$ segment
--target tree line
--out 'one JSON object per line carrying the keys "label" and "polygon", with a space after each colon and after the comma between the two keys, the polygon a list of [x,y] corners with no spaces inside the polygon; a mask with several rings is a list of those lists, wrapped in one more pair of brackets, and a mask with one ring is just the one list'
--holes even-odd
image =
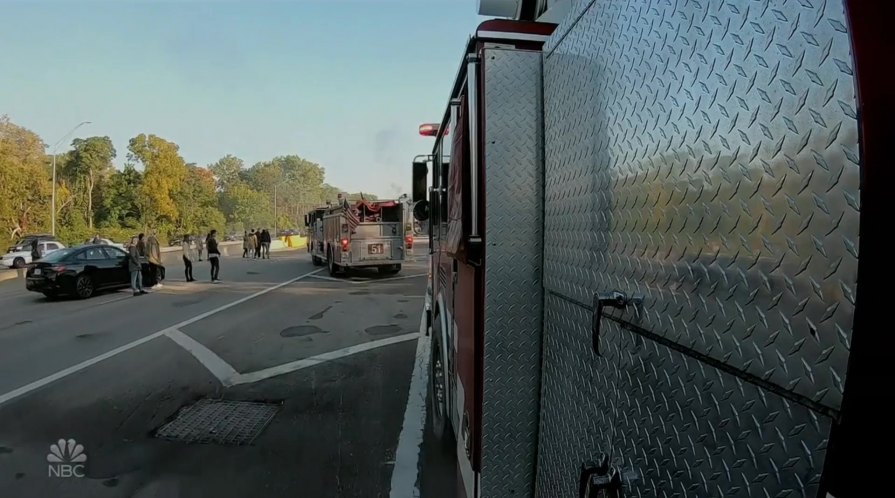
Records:
{"label": "tree line", "polygon": [[[96,234],[120,242],[149,227],[154,227],[162,239],[185,234],[203,234],[213,228],[224,233],[239,233],[252,228],[297,229],[303,222],[303,215],[315,206],[335,199],[341,190],[325,182],[325,171],[322,166],[295,155],[280,156],[247,167],[239,157],[228,155],[205,167],[184,160],[176,143],[152,134],[141,134],[129,139],[123,169],[116,169],[113,162],[119,154],[108,136],[73,138],[70,150],[56,154],[56,236],[67,244],[80,243]],[[31,233],[49,233],[51,227],[52,157],[42,139],[35,133],[10,121],[7,116],[0,116],[0,228],[10,240]],[[373,194],[363,194],[366,199],[377,199]],[[360,198],[358,192],[348,198]]]}

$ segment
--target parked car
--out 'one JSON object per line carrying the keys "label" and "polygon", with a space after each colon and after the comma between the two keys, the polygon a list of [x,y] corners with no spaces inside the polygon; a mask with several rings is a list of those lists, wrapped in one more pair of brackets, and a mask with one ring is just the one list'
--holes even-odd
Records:
{"label": "parked car", "polygon": [[61,249],[41,259],[28,268],[26,275],[26,290],[39,292],[52,299],[60,295],[74,295],[83,299],[89,298],[100,290],[124,288],[130,286],[130,274],[128,268],[128,254],[122,249],[116,246],[101,244],[90,245]]}
{"label": "parked car", "polygon": [[[99,238],[99,244],[112,246],[120,248],[125,250],[125,245],[121,243],[114,243],[111,239]],[[93,245],[92,239],[84,243],[78,247],[83,247],[89,245]]]}
{"label": "parked car", "polygon": [[31,243],[35,239],[42,241],[58,241],[53,235],[47,234],[30,234],[21,238],[12,246],[8,247],[7,252],[12,252],[24,250],[30,250]]}
{"label": "parked car", "polygon": [[[35,240],[33,238],[24,246],[17,246],[7,253],[3,255],[0,261],[0,266],[12,268],[23,268],[28,264],[32,262],[31,253],[31,241]],[[65,245],[60,242],[53,240],[39,240],[38,246],[41,253],[44,257],[66,247]]]}

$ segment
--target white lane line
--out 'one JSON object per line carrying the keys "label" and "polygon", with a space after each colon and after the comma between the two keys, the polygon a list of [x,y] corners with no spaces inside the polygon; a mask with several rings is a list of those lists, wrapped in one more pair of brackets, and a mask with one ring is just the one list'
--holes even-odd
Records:
{"label": "white lane line", "polygon": [[417,485],[420,459],[424,434],[426,411],[426,395],[427,389],[430,340],[425,334],[426,318],[423,312],[420,325],[419,339],[417,345],[415,361],[408,394],[408,400],[396,450],[390,490],[390,498],[396,498],[417,497],[421,495]]}
{"label": "white lane line", "polygon": [[[354,280],[350,278],[345,278],[341,279],[319,275],[315,275],[311,278],[328,281],[353,284],[372,284],[382,282],[415,278],[426,276],[428,274],[417,274],[413,275],[401,276],[396,277],[376,278],[368,278],[361,280]],[[364,278],[362,277],[354,277],[357,278]]]}
{"label": "white lane line", "polygon": [[273,367],[249,373],[239,375],[233,380],[233,385],[252,383],[293,372],[299,370],[360,353],[387,346],[417,339],[420,335],[415,332],[360,344],[325,353]]}
{"label": "white lane line", "polygon": [[4,394],[0,395],[0,405],[40,388],[55,381],[89,367],[99,362],[140,345],[173,330],[179,329],[213,315],[290,284],[313,275],[323,269],[318,269],[265,289],[194,317],[124,345],[75,365],[62,370]]}
{"label": "white lane line", "polygon": [[394,277],[390,277],[379,279],[370,280],[369,282],[378,282],[398,280],[416,278],[423,276],[428,276],[424,272],[423,274],[419,274],[403,276]]}
{"label": "white lane line", "polygon": [[133,348],[158,337],[162,335],[164,331],[160,331],[127,344],[75,365],[62,370],[43,378],[4,394],[0,396],[0,405],[25,394],[84,369],[106,359]]}
{"label": "white lane line", "polygon": [[228,387],[232,385],[233,381],[239,374],[233,367],[209,349],[188,335],[177,329],[166,331],[165,335],[182,347],[195,357],[203,366],[219,380],[224,387]]}
{"label": "white lane line", "polygon": [[342,283],[348,283],[355,284],[358,283],[347,279],[341,279],[330,277],[318,275],[314,275],[312,278],[321,280],[337,282]]}

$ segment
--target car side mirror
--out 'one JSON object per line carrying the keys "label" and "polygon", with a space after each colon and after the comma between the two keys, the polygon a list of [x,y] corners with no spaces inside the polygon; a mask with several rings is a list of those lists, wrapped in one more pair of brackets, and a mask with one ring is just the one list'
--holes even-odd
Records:
{"label": "car side mirror", "polygon": [[423,201],[416,202],[413,207],[413,214],[414,218],[418,221],[424,221],[428,220],[429,216],[429,202],[426,200],[421,200]]}

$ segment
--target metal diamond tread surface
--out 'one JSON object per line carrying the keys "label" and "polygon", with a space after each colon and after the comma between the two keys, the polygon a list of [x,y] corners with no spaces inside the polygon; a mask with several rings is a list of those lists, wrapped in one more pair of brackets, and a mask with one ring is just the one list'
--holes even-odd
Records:
{"label": "metal diamond tread surface", "polygon": [[[832,414],[841,408],[855,305],[860,200],[858,130],[850,41],[841,1],[682,2],[576,1],[573,14],[548,41],[544,66],[545,175],[544,287],[546,295],[537,497],[576,497],[580,464],[606,452],[628,481],[628,496],[738,496],[755,497],[814,496],[823,463]],[[615,290],[645,296],[642,314],[610,310],[602,320],[602,357],[591,350],[591,300],[595,293]]]}
{"label": "metal diamond tread surface", "polygon": [[625,497],[672,497],[717,496],[758,497],[815,496],[823,466],[824,451],[831,420],[805,408],[663,346],[623,330],[612,321],[605,323],[599,358],[590,349],[590,313],[576,305],[550,294],[546,299],[545,378],[537,496],[544,498],[577,497],[580,464],[604,453],[613,456],[612,463],[620,468],[625,482]]}
{"label": "metal diamond tread surface", "polygon": [[482,421],[482,463],[481,484],[482,496],[531,496],[534,486],[540,386],[542,293],[541,274],[542,249],[541,160],[541,90],[540,86],[541,56],[539,52],[488,49],[483,52],[484,92],[483,102],[488,118],[484,124],[486,239],[484,342]]}
{"label": "metal diamond tread surface", "polygon": [[177,415],[175,419],[161,427],[156,434],[157,438],[188,443],[209,443],[227,445],[250,445],[273,418],[279,409],[279,405],[253,402],[202,399],[192,406],[182,409]]}
{"label": "metal diamond tread surface", "polygon": [[640,2],[594,2],[545,61],[546,201],[545,285],[549,290],[581,302],[590,302],[594,293],[614,289],[646,297],[640,326],[833,409],[841,405],[852,325],[856,287],[860,196],[855,95],[850,45],[841,2]]}

